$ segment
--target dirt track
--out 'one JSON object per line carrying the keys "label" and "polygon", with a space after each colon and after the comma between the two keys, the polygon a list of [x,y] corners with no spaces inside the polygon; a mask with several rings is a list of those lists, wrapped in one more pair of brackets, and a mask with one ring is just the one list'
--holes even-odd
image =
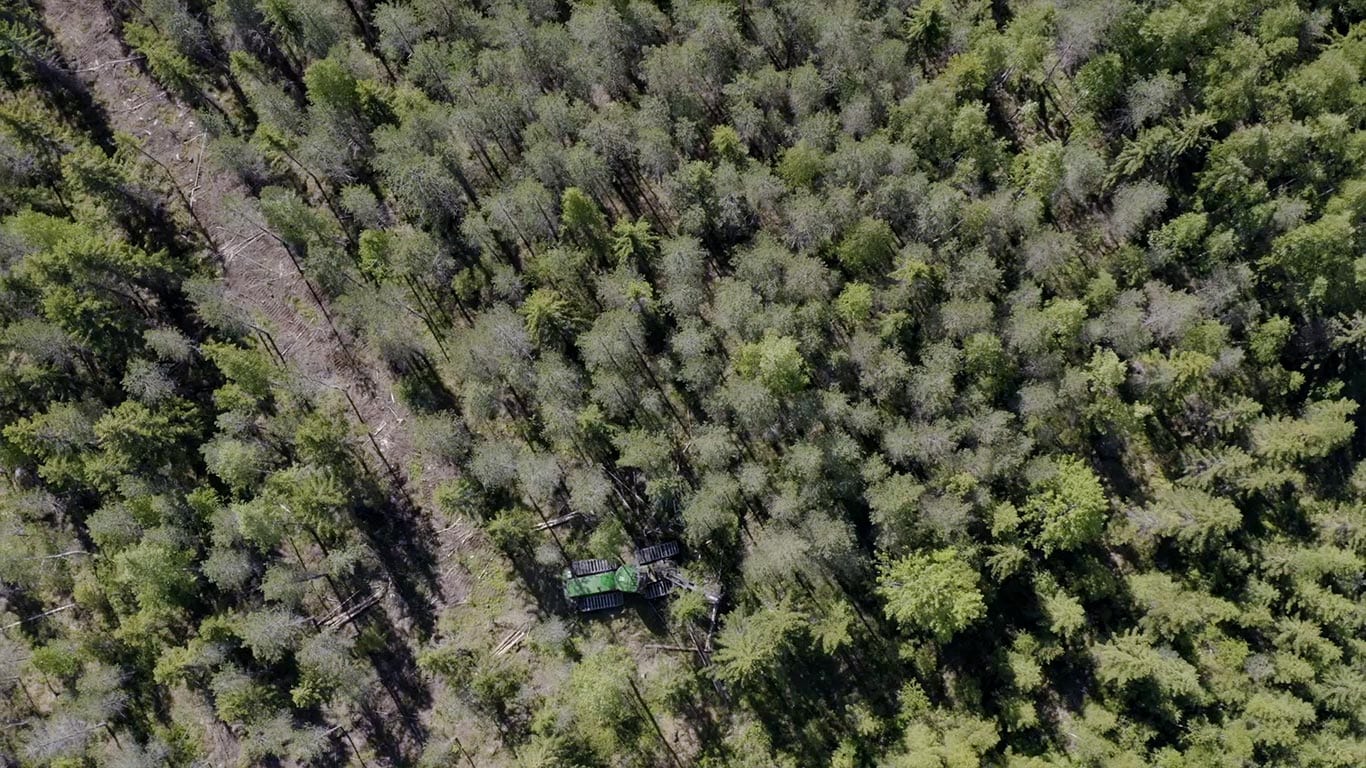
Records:
{"label": "dirt track", "polygon": [[[205,161],[207,135],[191,109],[178,104],[141,69],[139,61],[123,45],[115,30],[116,20],[99,0],[43,0],[43,15],[69,68],[87,85],[114,131],[135,136],[145,150],[179,191],[168,189],[174,206],[181,195],[193,209],[193,220],[207,230],[215,246],[228,301],[245,312],[250,322],[268,332],[288,366],[321,391],[342,391],[363,438],[374,472],[385,472],[381,460],[391,468],[396,497],[408,495],[403,472],[411,459],[411,444],[403,427],[409,413],[393,394],[393,383],[382,365],[370,365],[361,345],[337,332],[328,320],[328,308],[318,301],[283,245],[266,229],[240,180]],[[212,746],[211,765],[234,765],[239,753],[235,736],[207,710],[202,717]],[[408,596],[438,608],[460,590],[452,584],[460,577],[446,576],[434,592]],[[401,605],[387,589],[383,608],[395,626],[405,626],[413,604]],[[399,722],[397,701],[376,703],[382,718]],[[421,541],[426,536],[415,536],[414,547],[442,543]],[[413,523],[422,527],[426,515],[417,514]],[[181,706],[201,707],[188,698]]]}
{"label": "dirt track", "polygon": [[206,164],[204,147],[208,137],[190,108],[178,104],[144,73],[114,31],[115,20],[99,0],[43,0],[44,18],[69,66],[87,83],[114,130],[138,137],[145,151],[165,167],[218,247],[228,297],[233,304],[246,310],[252,322],[268,330],[291,367],[321,388],[336,389],[349,394],[364,428],[373,435],[386,459],[399,469],[406,465],[409,445],[398,425],[406,421],[407,411],[392,395],[392,383],[381,366],[365,366],[361,349],[328,326],[327,308],[317,303],[281,243],[266,231],[244,185],[233,175]]}

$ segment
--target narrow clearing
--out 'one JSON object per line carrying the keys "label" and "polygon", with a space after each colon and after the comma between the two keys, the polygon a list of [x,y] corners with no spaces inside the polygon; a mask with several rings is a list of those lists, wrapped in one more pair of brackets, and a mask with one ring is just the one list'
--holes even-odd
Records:
{"label": "narrow clearing", "polygon": [[[222,279],[228,301],[245,312],[250,322],[268,332],[285,363],[321,391],[332,390],[346,395],[348,415],[369,438],[363,441],[375,472],[391,471],[396,496],[408,496],[401,504],[419,497],[416,490],[410,494],[404,472],[413,456],[405,428],[409,413],[393,394],[393,383],[383,365],[370,363],[360,345],[342,336],[330,323],[327,307],[320,303],[282,245],[266,228],[249,200],[249,191],[234,175],[204,164],[207,135],[190,109],[178,104],[139,68],[138,61],[115,33],[117,21],[99,0],[44,0],[43,15],[68,65],[89,87],[95,100],[104,108],[111,129],[138,137],[144,151],[160,165],[192,207],[195,220],[208,232],[221,257]],[[464,592],[460,574],[444,568],[433,595],[426,587],[405,597],[426,605],[402,602],[386,587],[377,599],[403,644],[413,608],[433,616]],[[409,720],[395,696],[390,704],[382,695],[375,705],[406,752],[418,749],[422,737],[400,724]],[[208,710],[202,715],[216,747],[211,762],[229,765],[237,760],[237,742]],[[433,538],[419,533],[428,525],[422,511],[411,508],[416,514],[413,546],[443,549],[436,557],[449,557],[447,537]]]}
{"label": "narrow clearing", "polygon": [[138,137],[145,151],[168,171],[221,252],[224,283],[231,303],[246,310],[251,320],[269,331],[284,358],[306,379],[348,395],[364,428],[374,437],[385,458],[395,467],[404,468],[411,449],[401,428],[409,414],[392,394],[392,383],[382,366],[368,366],[350,356],[362,354],[356,345],[334,333],[326,319],[327,309],[316,302],[283,245],[268,232],[247,199],[248,191],[234,175],[203,166],[207,135],[190,109],[176,103],[142,71],[115,33],[116,19],[96,0],[43,0],[44,17],[67,62],[90,87],[96,100],[105,108],[112,129]]}

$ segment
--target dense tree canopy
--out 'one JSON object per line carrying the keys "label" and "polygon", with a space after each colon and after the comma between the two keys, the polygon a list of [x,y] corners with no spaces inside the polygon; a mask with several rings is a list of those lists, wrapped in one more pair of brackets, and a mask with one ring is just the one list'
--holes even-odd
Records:
{"label": "dense tree canopy", "polygon": [[[1305,0],[911,0],[896,2],[259,0],[15,1],[0,8],[0,672],[0,765],[820,766],[1363,766],[1366,754],[1366,211],[1366,5]],[[567,560],[609,558],[664,540],[682,541],[685,590],[605,616],[573,614],[558,585]],[[207,173],[240,181],[247,200],[226,214],[260,230],[225,249],[195,189],[176,181],[161,122],[194,118]],[[52,33],[58,5],[107,19],[128,51],[120,70],[75,67]],[[139,105],[100,103],[88,86],[98,76],[159,85],[179,107],[120,132]],[[279,281],[245,282],[227,260],[259,259],[276,247]]]}

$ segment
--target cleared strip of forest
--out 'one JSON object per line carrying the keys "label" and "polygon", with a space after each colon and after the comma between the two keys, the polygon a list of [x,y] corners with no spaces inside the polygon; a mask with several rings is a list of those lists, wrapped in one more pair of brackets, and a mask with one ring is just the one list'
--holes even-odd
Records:
{"label": "cleared strip of forest", "polygon": [[248,190],[234,175],[203,167],[206,133],[189,108],[178,104],[139,68],[139,57],[128,54],[115,31],[115,20],[103,4],[89,0],[43,0],[44,17],[69,65],[89,86],[115,130],[136,137],[149,161],[162,169],[183,204],[189,205],[194,222],[210,239],[220,265],[227,300],[247,313],[247,319],[268,332],[277,351],[304,379],[344,394],[356,418],[373,441],[370,449],[397,474],[401,472],[409,452],[409,442],[401,426],[407,419],[406,407],[392,395],[392,382],[382,365],[368,365],[363,350],[333,325],[328,308],[300,273],[285,246],[266,228],[248,201]]}
{"label": "cleared strip of forest", "polygon": [[[255,327],[271,353],[301,382],[342,394],[351,418],[363,433],[372,471],[390,476],[394,505],[413,513],[409,525],[415,532],[430,531],[426,513],[416,505],[426,494],[411,487],[404,471],[411,459],[411,440],[407,432],[408,409],[393,393],[393,382],[385,366],[370,358],[363,346],[334,324],[330,310],[281,241],[267,229],[250,200],[250,191],[232,174],[204,166],[207,135],[190,108],[179,104],[139,67],[139,57],[127,51],[116,31],[117,21],[101,3],[90,0],[44,0],[43,15],[70,69],[85,82],[115,131],[135,137],[145,160],[162,172],[171,188],[169,205],[182,205],[208,244],[219,267],[225,300]],[[386,589],[378,602],[394,627],[409,626],[412,611],[435,612],[464,593],[463,574],[447,567],[432,592],[428,587],[406,597],[433,605],[406,604]],[[416,750],[422,737],[402,725],[413,718],[390,688],[392,700],[378,707],[394,734],[411,740],[400,749]],[[227,765],[236,762],[237,742],[228,730],[214,726],[212,764]],[[441,548],[442,539],[425,535],[400,536],[414,548]]]}

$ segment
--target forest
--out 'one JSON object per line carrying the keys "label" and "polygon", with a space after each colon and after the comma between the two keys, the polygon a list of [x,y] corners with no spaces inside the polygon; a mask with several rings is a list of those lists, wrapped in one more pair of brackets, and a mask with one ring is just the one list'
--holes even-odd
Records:
{"label": "forest", "polygon": [[[327,766],[455,768],[1213,768],[1366,766],[1366,390],[1366,2],[1355,0],[0,0],[0,768]],[[576,560],[630,563],[636,549],[672,541],[681,546],[674,594],[585,614],[565,595],[564,572]]]}

